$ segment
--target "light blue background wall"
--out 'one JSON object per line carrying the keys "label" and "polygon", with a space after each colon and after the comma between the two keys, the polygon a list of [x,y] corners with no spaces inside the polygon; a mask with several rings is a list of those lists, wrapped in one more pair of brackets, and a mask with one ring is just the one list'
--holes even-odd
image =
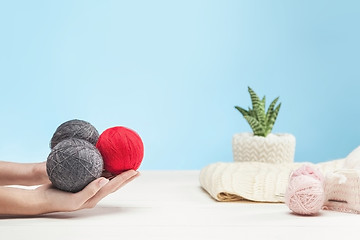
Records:
{"label": "light blue background wall", "polygon": [[232,162],[231,141],[233,133],[251,130],[233,106],[238,105],[245,107],[251,105],[246,86],[250,86],[260,95],[266,95],[269,101],[280,95],[282,106],[274,132],[291,132],[297,137],[296,160],[317,162],[344,157],[360,143],[359,108],[360,4],[356,1],[160,1],[149,1],[1,1],[0,6],[0,90],[0,159],[21,162],[44,161],[49,153],[48,143],[56,127],[66,120],[77,118],[89,121],[101,132],[110,126],[123,125],[135,129],[142,137],[145,144],[145,158],[141,169],[199,169],[210,163],[220,161]]}

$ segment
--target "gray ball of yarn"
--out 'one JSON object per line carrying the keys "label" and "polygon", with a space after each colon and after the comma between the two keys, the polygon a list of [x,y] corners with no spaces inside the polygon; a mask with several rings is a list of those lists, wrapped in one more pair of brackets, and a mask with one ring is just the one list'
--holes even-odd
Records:
{"label": "gray ball of yarn", "polygon": [[81,190],[91,182],[102,175],[103,167],[103,160],[101,155],[95,146],[85,140],[73,138],[69,138],[62,141],[55,146],[50,153],[47,159],[46,167],[49,178],[53,185],[58,189],[70,192],[77,192]]}
{"label": "gray ball of yarn", "polygon": [[99,137],[99,134],[95,127],[88,122],[81,120],[76,119],[65,122],[58,127],[52,137],[50,143],[50,149],[54,148],[57,144],[63,140],[70,138],[76,138],[85,140],[89,142],[94,145],[95,145]]}

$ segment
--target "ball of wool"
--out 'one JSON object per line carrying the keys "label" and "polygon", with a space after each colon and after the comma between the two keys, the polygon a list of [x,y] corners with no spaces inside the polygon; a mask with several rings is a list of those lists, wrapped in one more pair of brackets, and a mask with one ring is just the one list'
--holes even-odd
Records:
{"label": "ball of wool", "polygon": [[109,172],[116,175],[124,171],[132,169],[137,170],[141,164],[144,154],[144,148],[142,140],[138,134],[134,131],[130,129],[125,127],[117,126],[105,130],[100,136],[96,145],[100,152],[103,158],[104,162],[104,168]]}
{"label": "ball of wool", "polygon": [[294,177],[290,179],[285,195],[285,202],[289,209],[295,213],[301,215],[314,215],[318,213],[321,209],[324,203],[325,199],[323,184],[320,180],[308,175],[300,175]]}
{"label": "ball of wool", "polygon": [[63,123],[57,128],[51,139],[50,144],[51,149],[55,147],[56,145],[57,144],[63,140],[70,138],[76,138],[85,140],[89,142],[94,145],[95,145],[98,139],[99,135],[99,134],[95,127],[88,122],[81,120],[75,119]]}
{"label": "ball of wool", "polygon": [[100,153],[95,146],[85,140],[73,138],[69,138],[62,141],[55,146],[50,153],[47,159],[46,166],[48,176],[54,186],[59,189],[70,192],[77,192],[81,190],[92,181],[101,176],[103,168],[103,161]]}
{"label": "ball of wool", "polygon": [[290,179],[295,177],[297,176],[304,175],[309,176],[322,182],[323,184],[324,178],[324,177],[320,170],[316,168],[316,167],[309,164],[303,164],[301,167],[295,170],[291,173]]}

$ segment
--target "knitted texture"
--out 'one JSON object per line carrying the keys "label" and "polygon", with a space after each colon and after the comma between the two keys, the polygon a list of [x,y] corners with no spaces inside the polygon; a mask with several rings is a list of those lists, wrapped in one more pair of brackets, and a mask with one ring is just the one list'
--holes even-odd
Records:
{"label": "knitted texture", "polygon": [[290,180],[293,178],[300,176],[308,176],[321,182],[325,181],[324,180],[324,177],[322,173],[316,168],[313,167],[313,163],[312,165],[307,164],[303,164],[301,167],[295,170],[291,173]]}
{"label": "knitted texture", "polygon": [[294,213],[302,215],[314,215],[318,213],[321,209],[325,200],[324,195],[324,190],[323,186],[324,180],[322,173],[312,166],[305,164],[303,166],[296,170],[291,173],[288,186],[286,190],[285,197],[285,203]]}
{"label": "knitted texture", "polygon": [[53,135],[51,140],[50,143],[50,149],[54,148],[57,144],[63,140],[70,138],[76,138],[85,140],[89,142],[94,145],[95,145],[98,139],[99,135],[99,134],[95,127],[88,122],[81,120],[74,119],[69,121],[65,122],[58,127]]}
{"label": "knitted texture", "polygon": [[327,174],[325,180],[325,198],[324,209],[352,213],[360,213],[360,147],[358,147],[350,153],[345,159],[342,169],[337,170],[332,173]]}
{"label": "knitted texture", "polygon": [[360,213],[360,171],[355,169],[342,169],[327,175],[325,179],[325,198],[324,209],[344,212],[351,213]]}
{"label": "knitted texture", "polygon": [[118,126],[107,129],[101,134],[96,145],[100,152],[103,158],[104,162],[104,168],[111,173],[117,175],[124,171],[132,169],[137,170],[141,164],[144,154],[144,148],[143,143],[139,135],[134,131],[130,129],[123,127]]}
{"label": "knitted texture", "polygon": [[77,192],[81,190],[92,181],[101,176],[103,168],[103,160],[98,150],[90,143],[82,139],[70,138],[71,139],[66,139],[57,144],[52,150],[47,159],[46,168],[50,180],[55,187],[62,190],[70,192]]}
{"label": "knitted texture", "polygon": [[240,133],[233,136],[232,144],[233,150],[233,157],[235,162],[255,162],[278,163],[291,163],[294,161],[295,147],[296,141],[294,136],[290,134],[270,134],[266,137],[255,136],[251,133]]}
{"label": "knitted texture", "polygon": [[[221,162],[217,163],[211,164],[201,170],[199,179],[202,187],[215,199],[219,201],[229,201],[248,200],[264,202],[284,202],[284,198],[290,174],[294,170],[300,167],[303,163],[276,164],[256,162],[236,162],[226,163]],[[334,160],[332,161],[316,164],[316,166],[323,174],[334,171],[336,169],[341,168],[344,160]]]}
{"label": "knitted texture", "polygon": [[356,169],[360,170],[360,147],[358,147],[352,151],[346,158],[344,164],[344,169]]}

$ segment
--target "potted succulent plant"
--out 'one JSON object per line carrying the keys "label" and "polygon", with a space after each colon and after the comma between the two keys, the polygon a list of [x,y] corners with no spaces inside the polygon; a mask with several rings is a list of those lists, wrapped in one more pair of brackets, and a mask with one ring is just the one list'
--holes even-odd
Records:
{"label": "potted succulent plant", "polygon": [[274,99],[269,106],[265,113],[265,95],[261,100],[249,86],[248,89],[251,99],[252,107],[247,110],[238,106],[234,106],[242,115],[246,120],[252,129],[253,133],[242,133],[234,134],[232,142],[234,161],[252,161],[274,163],[290,163],[294,161],[295,147],[295,137],[290,134],[275,134],[271,133],[282,103],[276,105],[279,97]]}

